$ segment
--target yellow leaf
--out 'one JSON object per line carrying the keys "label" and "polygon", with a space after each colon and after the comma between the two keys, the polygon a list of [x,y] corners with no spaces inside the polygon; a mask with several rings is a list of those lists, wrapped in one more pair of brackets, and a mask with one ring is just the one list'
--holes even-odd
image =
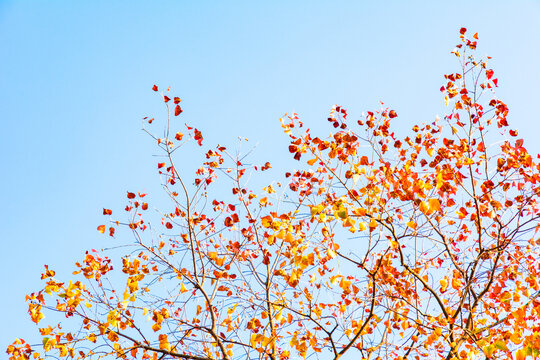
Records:
{"label": "yellow leaf", "polygon": [[256,348],[258,343],[264,338],[262,334],[252,334],[251,336],[250,343],[253,348]]}
{"label": "yellow leaf", "polygon": [[417,224],[413,221],[410,221],[406,223],[407,226],[413,229],[416,229],[417,228]]}
{"label": "yellow leaf", "polygon": [[324,209],[324,205],[322,204],[320,204],[316,206],[312,206],[310,210],[311,215],[315,215],[321,213]]}
{"label": "yellow leaf", "polygon": [[454,276],[452,279],[451,283],[452,287],[456,290],[460,290],[459,289],[462,285],[462,281]]}
{"label": "yellow leaf", "polygon": [[508,347],[507,347],[505,342],[501,340],[497,340],[495,343],[495,347],[498,349],[505,351],[509,351]]}
{"label": "yellow leaf", "polygon": [[182,284],[180,290],[181,293],[184,293],[188,291],[184,284]]}
{"label": "yellow leaf", "polygon": [[44,316],[42,312],[41,311],[41,305],[38,305],[31,303],[30,302],[28,311],[32,320],[33,321],[37,324],[40,320],[44,318]]}
{"label": "yellow leaf", "polygon": [[235,309],[238,304],[235,304],[233,307],[229,308],[227,312],[229,316],[230,315],[233,313],[234,313]]}
{"label": "yellow leaf", "polygon": [[92,333],[93,334],[88,335],[87,338],[90,341],[94,343],[96,343],[97,339],[96,341],[96,335]]}
{"label": "yellow leaf", "polygon": [[341,218],[342,219],[346,219],[348,215],[347,209],[345,208],[341,209],[336,212],[337,217]]}
{"label": "yellow leaf", "polygon": [[346,227],[350,227],[354,225],[355,224],[355,220],[354,220],[349,217],[348,219],[347,217],[343,223],[343,226]]}
{"label": "yellow leaf", "polygon": [[272,226],[272,218],[270,216],[266,216],[262,218],[261,219],[261,223],[263,227],[268,228]]}
{"label": "yellow leaf", "polygon": [[328,247],[327,252],[328,256],[331,258],[335,258],[337,254],[336,255],[335,251],[329,248]]}
{"label": "yellow leaf", "polygon": [[429,206],[427,202],[421,201],[419,205],[419,210],[426,215],[429,215]]}
{"label": "yellow leaf", "polygon": [[474,160],[470,159],[471,158],[466,158],[463,163],[465,164],[463,165],[471,165],[475,163]]}
{"label": "yellow leaf", "polygon": [[448,280],[446,277],[444,278],[439,281],[440,282],[441,290],[440,288],[441,293],[443,293],[447,290],[448,284]]}
{"label": "yellow leaf", "polygon": [[117,326],[117,322],[118,322],[117,318],[117,314],[115,310],[109,312],[107,317],[107,321],[110,325],[114,327]]}
{"label": "yellow leaf", "polygon": [[272,342],[272,338],[270,337],[263,337],[262,342],[262,346],[266,347],[266,346]]}

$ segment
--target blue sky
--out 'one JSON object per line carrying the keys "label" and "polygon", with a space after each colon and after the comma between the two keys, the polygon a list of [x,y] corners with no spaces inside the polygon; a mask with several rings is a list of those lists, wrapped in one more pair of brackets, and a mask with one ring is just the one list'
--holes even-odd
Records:
{"label": "blue sky", "polygon": [[366,110],[378,109],[380,100],[397,111],[403,130],[418,122],[430,121],[445,111],[439,88],[443,82],[442,74],[457,70],[456,60],[449,53],[458,40],[458,29],[463,26],[480,35],[479,54],[493,56],[492,65],[499,80],[498,96],[509,105],[511,126],[519,129],[530,152],[539,153],[537,108],[539,101],[540,1],[454,1],[448,2],[376,1],[151,1],[0,1],[0,101],[2,112],[1,152],[3,173],[0,179],[2,189],[0,275],[1,290],[0,348],[4,349],[15,336],[31,339],[37,331],[26,315],[25,294],[38,289],[44,263],[66,276],[86,249],[111,246],[111,240],[97,234],[96,226],[102,223],[102,207],[121,209],[127,190],[160,191],[155,168],[157,150],[141,129],[142,116],[164,116],[163,104],[150,87],[155,83],[183,99],[183,119],[203,130],[207,147],[220,143],[234,149],[237,136],[247,137],[258,146],[253,157],[273,160],[274,168],[291,164],[278,119],[285,112],[297,111],[307,125],[328,133],[326,118],[333,103],[345,106],[353,119]]}

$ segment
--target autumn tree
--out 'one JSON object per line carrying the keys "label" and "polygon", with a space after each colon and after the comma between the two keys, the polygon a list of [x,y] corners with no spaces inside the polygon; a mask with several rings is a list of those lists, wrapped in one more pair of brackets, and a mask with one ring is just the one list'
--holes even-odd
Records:
{"label": "autumn tree", "polygon": [[408,136],[400,137],[391,128],[397,112],[387,108],[367,113],[361,120],[351,122],[344,107],[334,106],[327,121],[336,129],[328,138],[317,137],[305,128],[296,114],[283,116],[281,124],[290,141],[289,150],[301,169],[286,172],[283,182],[274,181],[260,190],[248,188],[247,177],[264,179],[270,163],[254,165],[218,146],[204,153],[206,160],[193,176],[176,166],[178,156],[189,143],[204,146],[202,133],[195,128],[175,132],[182,112],[180,98],[161,92],[169,113],[158,137],[159,120],[145,118],[145,129],[165,155],[157,166],[169,204],[156,218],[142,193],[128,192],[125,211],[102,210],[109,222],[97,228],[117,245],[130,231],[133,239],[112,268],[117,252],[89,251],[77,263],[72,281],[45,266],[42,289],[27,296],[30,318],[40,326],[41,342],[32,346],[19,338],[6,350],[12,359],[74,358],[79,359],[296,359],[300,358],[409,359],[537,358],[540,347],[539,257],[540,253],[538,194],[540,177],[538,157],[530,156],[516,130],[508,128],[506,105],[494,95],[497,81],[487,59],[474,57],[478,35],[468,37],[463,27],[459,45],[452,51],[460,65],[458,72],[447,74],[441,90],[449,114],[430,123],[415,125]]}

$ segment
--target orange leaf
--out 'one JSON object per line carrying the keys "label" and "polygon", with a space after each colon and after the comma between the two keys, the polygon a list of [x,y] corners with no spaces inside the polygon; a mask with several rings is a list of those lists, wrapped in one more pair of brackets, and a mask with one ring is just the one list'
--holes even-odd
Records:
{"label": "orange leaf", "polygon": [[169,351],[170,349],[170,345],[166,334],[160,334],[158,338],[159,340],[159,345],[160,349]]}
{"label": "orange leaf", "polygon": [[437,199],[429,199],[428,204],[429,202],[429,208],[430,212],[435,211],[440,211],[441,207],[441,204],[439,200]]}
{"label": "orange leaf", "polygon": [[104,233],[105,231],[105,227],[106,229],[105,225],[99,225],[97,228],[97,229],[100,233]]}
{"label": "orange leaf", "polygon": [[515,355],[516,355],[516,360],[525,360],[526,356],[527,356],[526,351],[525,349],[521,349],[517,351]]}

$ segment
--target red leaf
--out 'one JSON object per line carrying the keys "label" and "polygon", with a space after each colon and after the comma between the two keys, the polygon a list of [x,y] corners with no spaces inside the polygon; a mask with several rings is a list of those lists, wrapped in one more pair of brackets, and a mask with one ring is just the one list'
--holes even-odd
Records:
{"label": "red leaf", "polygon": [[397,113],[393,110],[392,109],[389,113],[389,117],[392,118],[393,118],[397,117]]}
{"label": "red leaf", "polygon": [[486,70],[486,75],[488,79],[491,79],[494,73],[495,72],[491,69],[487,69],[489,70]]}
{"label": "red leaf", "polygon": [[110,215],[112,214],[112,210],[108,209],[105,209],[104,207],[103,211],[103,215]]}
{"label": "red leaf", "polygon": [[174,103],[177,104],[181,102],[181,99],[178,97],[174,97]]}
{"label": "red leaf", "polygon": [[175,116],[176,116],[180,115],[183,111],[179,105],[176,105],[175,110]]}
{"label": "red leaf", "polygon": [[173,225],[169,222],[168,221],[165,225],[167,229],[172,229],[173,227]]}
{"label": "red leaf", "polygon": [[152,90],[157,92],[158,90],[158,89],[157,85],[153,85]]}
{"label": "red leaf", "polygon": [[146,203],[142,203],[142,210],[147,210],[148,208],[148,204]]}
{"label": "red leaf", "polygon": [[170,101],[170,98],[168,96],[164,96],[164,102],[168,103],[166,102]]}
{"label": "red leaf", "polygon": [[175,136],[175,139],[179,141],[181,141],[183,137],[183,134],[181,132],[177,132]]}
{"label": "red leaf", "polygon": [[197,140],[199,146],[202,146],[202,142],[203,138],[201,131],[200,131],[195,128],[194,131],[194,139]]}
{"label": "red leaf", "polygon": [[514,137],[518,135],[518,132],[515,130],[511,130],[510,129],[509,134]]}
{"label": "red leaf", "polygon": [[460,30],[460,34],[462,34],[462,35],[466,33],[467,29],[464,27],[463,26]]}
{"label": "red leaf", "polygon": [[360,165],[369,165],[369,160],[367,156],[362,156],[360,161]]}
{"label": "red leaf", "polygon": [[112,236],[110,237],[114,236],[115,230],[113,227],[110,227],[109,230],[109,236]]}
{"label": "red leaf", "polygon": [[130,199],[131,199],[135,198],[136,195],[134,193],[128,192],[127,194],[127,198]]}
{"label": "red leaf", "polygon": [[165,163],[158,163],[158,169],[164,167],[165,165]]}

